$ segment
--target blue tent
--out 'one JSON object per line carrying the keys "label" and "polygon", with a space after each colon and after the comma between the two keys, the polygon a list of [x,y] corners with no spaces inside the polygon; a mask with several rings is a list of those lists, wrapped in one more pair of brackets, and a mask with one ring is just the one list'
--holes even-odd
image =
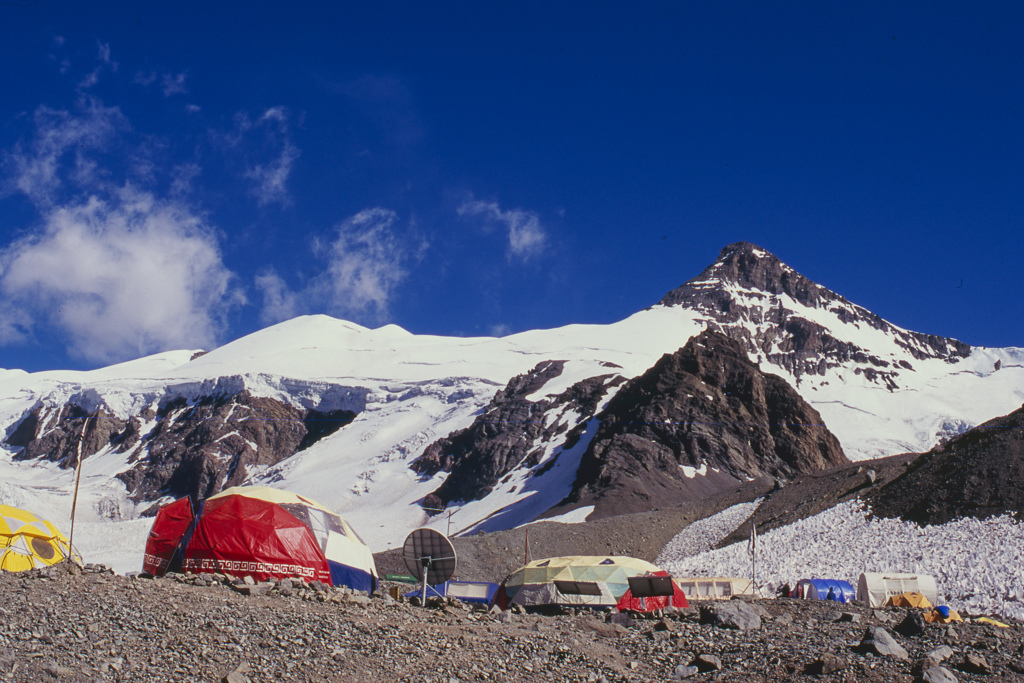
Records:
{"label": "blue tent", "polygon": [[797,586],[797,595],[809,599],[825,599],[845,603],[852,601],[856,598],[856,591],[848,581],[812,578],[801,580]]}
{"label": "blue tent", "polygon": [[[495,583],[487,582],[455,581],[449,581],[426,588],[428,596],[453,597],[465,602],[488,604],[492,602],[499,585]],[[422,589],[417,590],[402,594],[407,598],[420,597]]]}

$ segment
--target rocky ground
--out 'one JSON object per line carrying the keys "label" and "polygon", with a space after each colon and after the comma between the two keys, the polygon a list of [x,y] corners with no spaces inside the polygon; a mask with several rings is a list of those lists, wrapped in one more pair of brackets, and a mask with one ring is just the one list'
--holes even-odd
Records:
{"label": "rocky ground", "polygon": [[[425,608],[379,596],[370,598],[322,586],[304,587],[288,582],[230,585],[226,576],[174,577],[159,579],[116,576],[100,568],[57,567],[18,574],[0,572],[0,681],[369,681],[443,683],[478,681],[811,681],[1024,681],[1024,625],[1016,623],[1005,629],[983,624],[927,625],[918,635],[900,635],[905,610],[783,599],[719,603],[719,610],[692,609],[644,618],[585,611],[551,616],[503,612],[452,602]],[[875,627],[894,637],[896,654],[878,654],[861,641]],[[744,629],[728,627],[731,615]]]}

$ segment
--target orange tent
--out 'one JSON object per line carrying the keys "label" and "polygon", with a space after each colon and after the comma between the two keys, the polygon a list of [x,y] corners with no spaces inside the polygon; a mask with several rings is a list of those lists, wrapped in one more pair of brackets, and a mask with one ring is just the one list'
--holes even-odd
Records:
{"label": "orange tent", "polygon": [[932,603],[923,594],[916,592],[906,592],[889,597],[884,606],[908,607],[925,608],[929,608],[933,607]]}
{"label": "orange tent", "polygon": [[944,624],[956,621],[959,622],[963,622],[963,618],[954,610],[950,609],[948,611],[948,617],[943,615],[937,608],[924,613],[923,617],[926,622],[931,623],[940,623]]}

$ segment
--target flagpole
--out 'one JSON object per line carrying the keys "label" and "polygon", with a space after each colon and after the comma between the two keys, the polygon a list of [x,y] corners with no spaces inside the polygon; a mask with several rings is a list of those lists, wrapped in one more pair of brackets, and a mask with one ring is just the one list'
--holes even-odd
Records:
{"label": "flagpole", "polygon": [[752,587],[755,593],[759,593],[756,583],[756,528],[753,520],[751,523],[751,530],[749,546],[751,551],[752,571]]}

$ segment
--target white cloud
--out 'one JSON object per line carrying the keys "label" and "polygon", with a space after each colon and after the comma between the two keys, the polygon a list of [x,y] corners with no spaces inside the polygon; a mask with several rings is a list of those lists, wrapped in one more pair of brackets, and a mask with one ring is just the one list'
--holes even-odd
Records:
{"label": "white cloud", "polygon": [[390,305],[399,286],[407,277],[406,263],[427,248],[425,243],[402,234],[396,229],[397,216],[392,210],[373,208],[362,211],[343,222],[338,228],[333,242],[314,244],[314,253],[325,262],[324,270],[302,288],[292,291],[277,273],[267,272],[257,278],[256,284],[263,294],[262,320],[266,323],[277,322],[303,313],[322,312],[359,321],[378,323],[387,319]]}
{"label": "white cloud", "polygon": [[6,182],[29,197],[37,205],[46,206],[52,203],[54,194],[62,185],[60,173],[62,163],[70,159],[71,168],[67,175],[80,187],[89,187],[99,182],[96,164],[87,157],[88,153],[105,148],[119,131],[127,129],[127,121],[117,107],[107,107],[93,97],[82,97],[76,105],[78,111],[74,113],[40,106],[33,115],[37,134],[28,146],[19,144],[3,160],[9,178]]}
{"label": "white cloud", "polygon": [[168,349],[214,346],[224,328],[226,313],[245,298],[231,286],[233,275],[223,264],[215,236],[196,214],[180,203],[158,200],[148,193],[125,186],[107,201],[94,197],[46,213],[42,232],[15,243],[0,253],[0,293],[4,298],[4,313],[15,317],[0,327],[0,341],[11,342],[36,334],[59,333],[66,342],[69,354],[92,362],[110,363]]}
{"label": "white cloud", "polygon": [[520,209],[502,210],[497,203],[478,200],[469,200],[457,207],[457,213],[461,216],[482,217],[485,221],[501,223],[507,231],[508,239],[508,255],[510,259],[514,258],[526,261],[541,253],[547,242],[547,235],[536,213]]}
{"label": "white cloud", "polygon": [[111,67],[111,70],[116,72],[118,68],[119,64],[111,59],[111,52],[109,44],[100,43],[98,46],[98,56],[101,62]]}
{"label": "white cloud", "polygon": [[[235,131],[218,134],[214,137],[228,147],[241,150],[245,160],[244,177],[253,182],[249,192],[261,206],[277,203],[286,206],[292,201],[287,184],[295,162],[301,154],[297,146],[292,142],[289,127],[289,113],[286,108],[278,106],[267,109],[255,122],[244,112],[235,115]],[[257,161],[258,157],[272,156],[270,159]],[[254,140],[256,135],[262,135],[263,140]]]}
{"label": "white cloud", "polygon": [[175,75],[169,74],[165,74],[162,79],[162,88],[164,97],[169,97],[176,94],[183,94],[187,92],[187,88],[185,87],[186,73],[180,73]]}

